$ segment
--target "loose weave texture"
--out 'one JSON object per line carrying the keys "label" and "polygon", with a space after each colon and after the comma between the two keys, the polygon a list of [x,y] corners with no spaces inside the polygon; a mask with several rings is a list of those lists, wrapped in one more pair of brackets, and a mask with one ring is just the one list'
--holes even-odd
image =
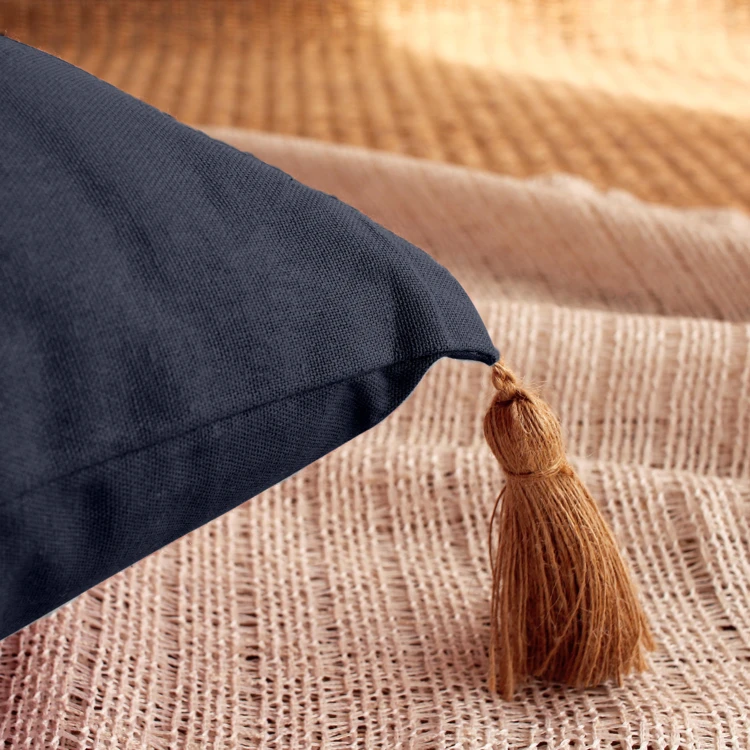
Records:
{"label": "loose weave texture", "polygon": [[577,174],[602,187],[619,187],[645,199],[683,206],[712,205],[750,206],[750,4],[745,0],[366,0],[54,0],[1,0],[0,31],[52,52],[189,123],[250,128],[375,148],[487,169],[520,177],[559,171]]}
{"label": "loose weave texture", "polygon": [[638,583],[658,646],[651,671],[625,682],[582,691],[531,682],[509,703],[487,692],[490,581],[487,548],[488,515],[503,478],[482,437],[482,417],[491,395],[486,366],[444,361],[433,368],[411,398],[384,423],[283,483],[102,584],[52,615],[0,643],[0,735],[8,748],[590,748],[750,748],[750,218],[728,210],[685,210],[648,206],[621,192],[602,193],[581,180],[562,177],[524,181],[351,148],[225,130],[214,132],[317,187],[336,194],[430,252],[462,281],[512,366],[541,388],[563,420],[573,462],[599,500]]}

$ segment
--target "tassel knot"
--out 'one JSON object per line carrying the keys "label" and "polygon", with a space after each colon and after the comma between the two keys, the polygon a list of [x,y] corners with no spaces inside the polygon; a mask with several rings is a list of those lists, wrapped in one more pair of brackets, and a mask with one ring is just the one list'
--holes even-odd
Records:
{"label": "tassel knot", "polygon": [[497,392],[497,398],[507,402],[513,401],[516,396],[520,394],[515,375],[500,362],[498,362],[492,367],[491,374],[492,383]]}
{"label": "tassel knot", "polygon": [[567,468],[568,464],[565,454],[562,434],[558,420],[545,402],[520,386],[514,374],[501,363],[496,363],[492,369],[492,380],[496,393],[484,424],[485,438],[507,476],[524,476],[551,475]]}

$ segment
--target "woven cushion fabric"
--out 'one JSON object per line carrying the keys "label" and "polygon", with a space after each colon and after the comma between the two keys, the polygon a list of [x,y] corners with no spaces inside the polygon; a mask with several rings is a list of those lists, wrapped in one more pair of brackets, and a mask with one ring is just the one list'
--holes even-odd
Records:
{"label": "woven cushion fabric", "polygon": [[436,360],[444,356],[492,363],[498,356],[472,303],[455,279],[430,257],[330,195],[307,188],[279,170],[188,127],[65,62],[5,38],[0,38],[0,456],[0,637],[4,637],[127,566],[286,477],[379,422],[402,402]]}

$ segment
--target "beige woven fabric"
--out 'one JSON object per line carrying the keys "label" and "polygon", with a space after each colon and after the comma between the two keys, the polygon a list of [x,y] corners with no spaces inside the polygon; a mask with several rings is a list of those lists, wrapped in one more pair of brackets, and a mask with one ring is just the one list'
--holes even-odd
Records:
{"label": "beige woven fabric", "polygon": [[727,211],[690,211],[648,206],[622,193],[602,194],[581,180],[564,177],[523,181],[405,158],[278,137],[222,131],[218,134],[356,206],[422,246],[453,271],[475,301],[495,340],[515,369],[540,385],[563,419],[573,458],[612,523],[639,583],[659,646],[650,673],[588,691],[531,683],[510,703],[486,691],[489,595],[486,522],[502,477],[481,436],[481,417],[490,397],[489,369],[476,363],[439,362],[408,401],[383,424],[261,496],[116,576],[49,617],[0,643],[0,737],[8,748],[293,748],[301,750],[351,748],[638,748],[643,749],[750,748],[750,218]]}

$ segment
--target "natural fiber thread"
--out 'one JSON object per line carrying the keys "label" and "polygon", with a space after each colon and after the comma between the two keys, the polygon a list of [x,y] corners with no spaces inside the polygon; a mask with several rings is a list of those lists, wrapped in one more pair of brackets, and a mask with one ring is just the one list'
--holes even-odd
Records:
{"label": "natural fiber thread", "polygon": [[581,687],[595,685],[610,679],[620,681],[625,673],[646,668],[645,652],[654,648],[647,620],[615,540],[595,501],[566,459],[559,421],[545,402],[521,386],[512,372],[500,362],[494,365],[491,379],[497,392],[483,422],[485,437],[506,475],[506,484],[496,503],[490,527],[490,550],[494,523],[499,506],[498,541],[492,564],[493,579],[491,612],[490,687],[510,699],[519,680],[531,676]]}

